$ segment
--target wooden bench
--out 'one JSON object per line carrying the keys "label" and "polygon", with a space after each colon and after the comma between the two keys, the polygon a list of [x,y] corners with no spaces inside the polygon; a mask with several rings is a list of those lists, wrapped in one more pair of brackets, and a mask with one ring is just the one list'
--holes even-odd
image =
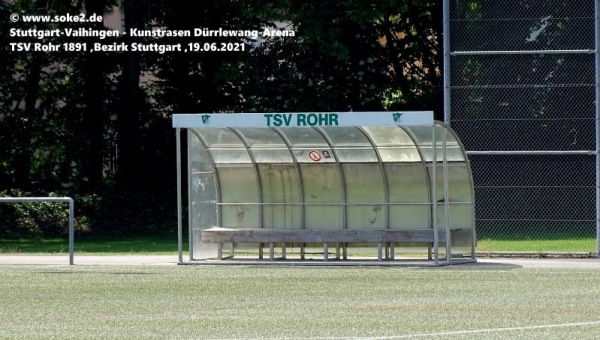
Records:
{"label": "wooden bench", "polygon": [[[263,244],[269,244],[270,260],[274,260],[274,243],[284,243],[282,250],[282,257],[285,258],[285,243],[301,243],[300,259],[305,259],[305,243],[323,243],[323,259],[327,262],[329,253],[328,243],[336,243],[336,259],[340,258],[339,254],[340,244],[342,245],[343,259],[347,260],[347,243],[378,243],[378,261],[383,260],[383,248],[385,244],[385,259],[394,259],[394,243],[398,242],[411,243],[426,243],[430,245],[434,244],[434,229],[421,229],[399,230],[392,229],[378,230],[351,230],[347,229],[333,230],[312,230],[306,229],[296,230],[249,228],[238,229],[230,228],[219,228],[215,227],[201,231],[201,242],[206,243],[218,243],[218,259],[222,259],[223,243],[259,243],[259,258],[263,259]],[[438,242],[442,243],[446,242],[446,230],[438,230]],[[231,256],[233,257],[233,247]]]}

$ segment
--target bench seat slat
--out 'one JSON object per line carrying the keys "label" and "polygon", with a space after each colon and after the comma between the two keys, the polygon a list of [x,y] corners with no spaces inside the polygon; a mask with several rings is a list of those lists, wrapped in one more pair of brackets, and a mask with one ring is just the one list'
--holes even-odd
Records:
{"label": "bench seat slat", "polygon": [[[281,242],[298,243],[351,243],[355,242],[376,243],[398,242],[417,243],[429,243],[433,242],[435,232],[431,229],[421,229],[399,230],[392,229],[382,230],[352,230],[348,229],[330,230],[310,230],[306,229],[298,230],[266,229],[258,228],[230,229],[232,228],[212,228],[201,231],[201,239],[203,243],[277,243]],[[445,230],[438,230],[439,242],[446,242],[446,234]]]}

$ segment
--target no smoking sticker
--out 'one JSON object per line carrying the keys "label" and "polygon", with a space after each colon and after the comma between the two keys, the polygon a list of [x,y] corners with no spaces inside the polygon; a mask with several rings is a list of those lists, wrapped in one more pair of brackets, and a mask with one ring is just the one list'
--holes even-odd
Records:
{"label": "no smoking sticker", "polygon": [[308,152],[308,156],[311,160],[315,162],[319,162],[321,159],[322,158],[320,153],[319,152],[315,150],[312,150]]}

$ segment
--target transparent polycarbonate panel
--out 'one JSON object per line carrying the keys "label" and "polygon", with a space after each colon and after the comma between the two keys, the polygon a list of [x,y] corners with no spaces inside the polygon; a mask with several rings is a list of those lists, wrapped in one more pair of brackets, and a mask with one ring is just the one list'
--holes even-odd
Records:
{"label": "transparent polycarbonate panel", "polygon": [[[221,215],[221,226],[235,228],[256,228],[260,226],[259,221],[259,206],[254,203],[260,202],[258,191],[256,175],[253,166],[229,166],[217,167],[222,204],[220,205]],[[228,204],[230,203],[240,203],[238,204]]]}
{"label": "transparent polycarbonate panel", "polygon": [[190,131],[189,134],[189,157],[188,161],[191,167],[190,172],[206,171],[210,171],[214,170],[212,162],[204,146],[199,139],[197,135]]}
{"label": "transparent polycarbonate panel", "polygon": [[463,229],[461,230],[457,230],[452,232],[452,240],[451,244],[452,248],[452,256],[455,258],[468,258],[472,256],[472,246],[474,242],[473,237],[473,231],[469,229]]}
{"label": "transparent polycarbonate panel", "polygon": [[386,224],[385,211],[383,205],[349,205],[347,208],[347,229],[386,229]]}
{"label": "transparent polycarbonate panel", "polygon": [[305,203],[342,203],[342,196],[340,174],[338,167],[334,164],[300,164],[300,166],[304,188],[304,197]]}
{"label": "transparent polycarbonate panel", "polygon": [[390,205],[389,211],[390,217],[390,229],[426,229],[431,228],[431,215],[430,205],[426,204],[410,204],[406,205]]}
{"label": "transparent polycarbonate panel", "polygon": [[239,137],[233,132],[226,128],[199,128],[195,130],[202,136],[208,147],[221,146],[243,146],[243,144]]}
{"label": "transparent polycarbonate panel", "polygon": [[288,149],[276,149],[258,150],[250,149],[256,163],[293,163],[293,159]]}
{"label": "transparent polycarbonate panel", "polygon": [[253,163],[249,155],[247,150],[245,149],[208,149],[215,163],[220,164],[230,164],[249,163]]}
{"label": "transparent polycarbonate panel", "polygon": [[342,168],[344,173],[344,177],[346,182],[346,200],[348,204],[357,203],[376,203],[380,204],[385,203],[384,181],[381,166],[378,164],[342,164]]}
{"label": "transparent polycarbonate panel", "polygon": [[[409,130],[415,137],[418,144],[424,146],[428,146],[432,145],[432,127],[428,126],[408,126],[404,128]],[[439,125],[436,125],[436,142],[441,144],[443,139],[444,134],[444,130],[446,130],[445,137],[446,135],[446,142],[448,146],[454,146],[459,145],[454,135],[443,126]]]}
{"label": "transparent polycarbonate panel", "polygon": [[375,152],[372,147],[366,148],[355,148],[339,148],[333,149],[341,163],[353,163],[376,162],[378,161],[377,156]]}
{"label": "transparent polycarbonate panel", "polygon": [[259,217],[260,205],[256,204],[224,204],[220,206],[222,225],[225,228],[260,228]]}
{"label": "transparent polycarbonate panel", "polygon": [[387,177],[390,203],[429,203],[429,190],[428,180],[424,168],[421,163],[414,163],[410,164],[400,163],[385,163],[384,167]]}
{"label": "transparent polycarbonate panel", "polygon": [[[343,228],[343,211],[341,206],[336,205],[343,203],[339,168],[334,164],[300,164],[304,189],[304,201],[308,204],[305,208],[306,229],[339,229]],[[327,203],[322,205],[310,205],[315,203]]]}
{"label": "transparent polycarbonate panel", "polygon": [[196,135],[190,132],[189,155],[188,164],[189,162],[190,199],[191,197],[190,209],[192,236],[192,257],[198,259],[206,256],[210,247],[205,244],[201,243],[200,231],[212,227],[217,226],[217,194],[215,172],[208,154]]}
{"label": "transparent polycarbonate panel", "polygon": [[473,193],[471,185],[471,176],[470,171],[467,165],[455,165],[453,164],[448,166],[448,180],[449,198],[449,202],[473,202],[474,198],[472,197]]}
{"label": "transparent polycarbonate panel", "polygon": [[378,147],[378,151],[380,155],[382,162],[386,163],[391,162],[421,162],[421,157],[418,152],[416,147]]}
{"label": "transparent polycarbonate panel", "polygon": [[372,147],[370,142],[364,134],[360,130],[355,127],[323,127],[319,129],[330,139],[333,146],[365,146]]}
{"label": "transparent polycarbonate panel", "polygon": [[213,173],[192,173],[190,177],[191,184],[192,220],[192,229],[204,229],[217,226],[216,207],[217,199],[215,183],[215,178]]}
{"label": "transparent polycarbonate panel", "polygon": [[318,147],[327,147],[328,144],[322,135],[313,128],[280,128],[279,131],[283,133],[289,142],[292,147],[304,145],[304,146],[308,145]]}
{"label": "transparent polycarbonate panel", "polygon": [[451,229],[474,229],[474,204],[456,204],[451,204],[449,209],[450,213],[449,220],[450,218],[450,225]]}
{"label": "transparent polycarbonate panel", "polygon": [[343,211],[342,206],[332,205],[309,205],[305,207],[305,229],[343,229]]}
{"label": "transparent polycarbonate panel", "polygon": [[250,148],[259,147],[263,148],[267,147],[286,147],[284,142],[280,135],[271,129],[265,128],[240,128],[235,130],[240,134],[241,134],[248,144]]}
{"label": "transparent polycarbonate panel", "polygon": [[298,163],[308,163],[312,164],[329,163],[335,163],[336,161],[333,154],[331,149],[323,148],[312,148],[310,149],[293,149],[292,151],[296,158]]}
{"label": "transparent polycarbonate panel", "polygon": [[302,198],[299,183],[299,178],[297,170],[294,165],[271,164],[261,164],[258,166],[262,187],[262,202],[267,203],[301,203]]}
{"label": "transparent polycarbonate panel", "polygon": [[280,204],[269,204],[267,205],[263,205],[263,228],[284,229],[301,229],[302,227],[301,223],[302,219],[302,209],[300,205]]}
{"label": "transparent polycarbonate panel", "polygon": [[[449,229],[453,230],[452,235],[452,248],[453,254],[462,253],[466,253],[470,254],[470,247],[473,242],[474,214],[473,204],[449,204]],[[441,203],[437,205],[437,228],[440,230],[445,230],[446,226],[445,205]]]}
{"label": "transparent polycarbonate panel", "polygon": [[376,146],[414,146],[415,144],[412,140],[410,136],[405,131],[398,127],[393,126],[381,127],[373,126],[362,127],[362,129],[368,134],[370,138]]}
{"label": "transparent polycarbonate panel", "polygon": [[[447,145],[446,158],[447,162],[464,162],[465,158],[464,154],[460,147],[456,145],[454,146]],[[424,160],[427,162],[431,162],[433,158],[433,148],[430,146],[423,146],[420,148],[423,155]],[[436,158],[438,162],[443,162],[443,149],[441,141],[438,141],[436,150],[437,154],[436,153]]]}
{"label": "transparent polycarbonate panel", "polygon": [[[449,163],[447,167],[448,175],[448,188],[449,202],[473,202],[473,201],[469,167],[465,164],[455,163]],[[444,171],[442,163],[437,163],[436,172],[436,189],[437,201],[444,201],[444,182],[443,171]],[[432,162],[427,165],[428,172],[430,177],[432,176]]]}

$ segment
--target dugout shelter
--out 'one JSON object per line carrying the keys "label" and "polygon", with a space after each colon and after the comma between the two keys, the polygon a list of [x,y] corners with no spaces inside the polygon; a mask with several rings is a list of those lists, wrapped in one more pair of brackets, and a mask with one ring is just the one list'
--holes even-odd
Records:
{"label": "dugout shelter", "polygon": [[[457,261],[475,261],[475,228],[473,182],[471,170],[464,148],[454,132],[446,125],[433,119],[433,113],[429,111],[405,112],[346,112],[202,114],[173,114],[173,123],[177,138],[178,207],[179,260],[183,263],[183,237],[182,157],[186,157],[189,251],[189,262],[221,257],[221,245],[202,242],[208,230],[254,230],[282,232],[313,231],[317,234],[331,233],[346,234],[350,231],[390,231],[405,230],[410,237],[412,231],[432,230],[430,243],[410,238],[385,244],[386,259],[390,260],[389,249],[394,260],[410,257],[430,259],[436,264]],[[239,258],[236,252],[252,256],[254,246],[246,244],[231,244],[231,256]],[[187,132],[187,155],[181,155],[181,129]],[[367,248],[374,242],[363,242],[358,235],[356,247]],[[282,244],[283,249],[300,245]],[[381,241],[378,254],[381,261]],[[305,250],[302,242],[303,259]]]}

